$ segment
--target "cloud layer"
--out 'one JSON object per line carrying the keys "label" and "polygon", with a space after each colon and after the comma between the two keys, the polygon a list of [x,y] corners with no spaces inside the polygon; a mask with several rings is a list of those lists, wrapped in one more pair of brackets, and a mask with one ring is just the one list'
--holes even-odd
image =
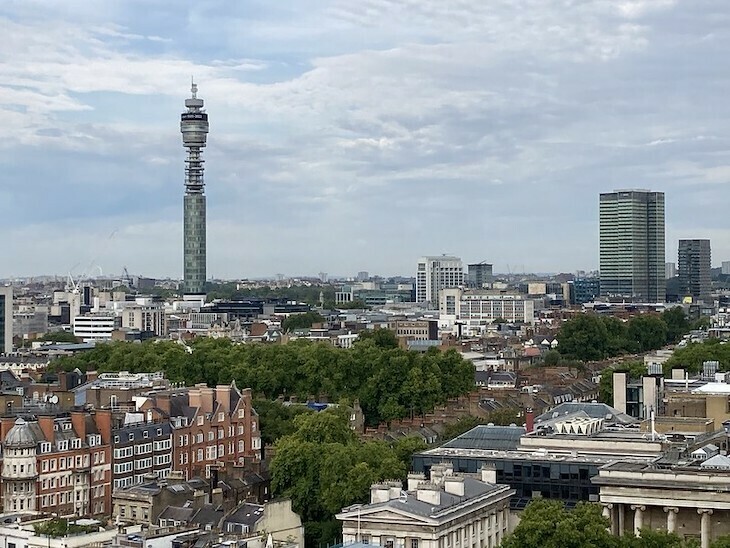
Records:
{"label": "cloud layer", "polygon": [[666,191],[668,260],[674,260],[678,238],[712,237],[714,264],[730,259],[730,233],[725,214],[730,178],[727,92],[730,6],[721,1],[616,0],[511,0],[438,2],[434,0],[304,0],[284,6],[258,1],[212,1],[186,8],[171,2],[63,2],[18,0],[0,5],[4,41],[0,42],[0,107],[6,138],[0,142],[4,184],[0,188],[0,226],[10,254],[0,264],[0,276],[64,273],[79,264],[156,276],[180,276],[183,152],[177,120],[194,74],[211,118],[206,174],[209,211],[209,274],[222,278],[327,272],[348,276],[362,269],[383,274],[411,273],[419,254],[459,253],[467,261],[491,260],[499,270],[567,271],[597,267],[597,193],[627,186]]}

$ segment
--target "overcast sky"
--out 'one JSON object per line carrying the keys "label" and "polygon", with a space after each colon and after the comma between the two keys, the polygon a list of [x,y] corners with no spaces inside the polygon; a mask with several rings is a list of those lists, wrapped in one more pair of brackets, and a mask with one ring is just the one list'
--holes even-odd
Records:
{"label": "overcast sky", "polygon": [[84,0],[4,0],[0,5],[0,115],[2,120],[0,206],[0,277],[85,271],[119,273],[125,265],[132,274],[179,277],[182,270],[182,211],[184,154],[178,125],[193,74],[210,117],[205,177],[208,200],[208,275],[223,278],[326,273],[351,276],[361,269],[380,274],[412,274],[420,254],[454,253],[468,262],[490,261],[498,271],[569,271],[598,268],[598,193],[619,188],[647,188],[667,193],[667,259],[675,261],[678,238],[712,238],[713,265],[730,259],[730,124],[730,3],[725,0],[236,0]]}

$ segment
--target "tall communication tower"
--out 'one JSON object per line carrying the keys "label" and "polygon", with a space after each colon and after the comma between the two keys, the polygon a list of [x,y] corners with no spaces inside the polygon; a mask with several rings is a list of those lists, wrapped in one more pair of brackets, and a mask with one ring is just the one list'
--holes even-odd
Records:
{"label": "tall communication tower", "polygon": [[197,85],[193,82],[191,88],[192,97],[184,101],[187,111],[182,113],[180,126],[183,139],[183,145],[187,150],[185,175],[184,216],[184,267],[183,286],[185,295],[204,295],[204,286],[206,279],[206,201],[203,176],[204,170],[201,149],[206,146],[207,135],[209,131],[208,116],[203,109],[204,101],[197,97]]}

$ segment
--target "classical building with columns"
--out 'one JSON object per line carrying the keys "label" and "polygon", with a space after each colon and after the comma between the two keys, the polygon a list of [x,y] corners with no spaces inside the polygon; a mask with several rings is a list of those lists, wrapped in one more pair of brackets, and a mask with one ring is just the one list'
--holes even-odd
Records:
{"label": "classical building with columns", "polygon": [[673,532],[685,538],[698,538],[702,548],[708,548],[711,542],[719,536],[730,534],[730,459],[723,458],[727,463],[713,464],[714,459],[699,463],[689,463],[682,465],[665,465],[658,461],[650,464],[625,462],[615,462],[602,467],[592,481],[600,487],[600,501],[604,508],[604,515],[610,519],[612,532],[618,535],[638,534],[642,527]]}
{"label": "classical building with columns", "polygon": [[446,463],[431,467],[429,481],[423,474],[411,473],[408,477],[408,489],[403,491],[401,481],[388,482],[371,485],[371,504],[346,507],[335,517],[343,523],[343,544],[359,542],[390,548],[495,548],[511,530],[509,501],[514,492],[509,486],[494,483],[496,474],[493,468],[485,467],[479,477],[453,473],[453,465]]}

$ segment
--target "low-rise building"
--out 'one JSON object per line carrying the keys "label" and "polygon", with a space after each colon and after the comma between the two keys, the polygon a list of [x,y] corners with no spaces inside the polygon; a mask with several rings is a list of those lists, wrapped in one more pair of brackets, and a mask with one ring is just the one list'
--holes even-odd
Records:
{"label": "low-rise building", "polygon": [[439,326],[441,330],[455,333],[465,336],[479,336],[487,332],[488,326],[497,320],[501,320],[511,323],[520,323],[531,324],[535,323],[535,301],[521,294],[479,290],[465,290],[461,288],[449,288],[439,291]]}
{"label": "low-rise building", "polygon": [[511,530],[509,500],[514,492],[509,486],[495,484],[489,470],[485,470],[480,479],[470,475],[455,474],[451,465],[432,466],[429,481],[423,474],[413,473],[408,475],[408,488],[405,492],[400,481],[371,485],[371,503],[344,508],[336,517],[343,523],[343,544],[362,542],[389,548],[435,548],[451,546],[496,547]]}

